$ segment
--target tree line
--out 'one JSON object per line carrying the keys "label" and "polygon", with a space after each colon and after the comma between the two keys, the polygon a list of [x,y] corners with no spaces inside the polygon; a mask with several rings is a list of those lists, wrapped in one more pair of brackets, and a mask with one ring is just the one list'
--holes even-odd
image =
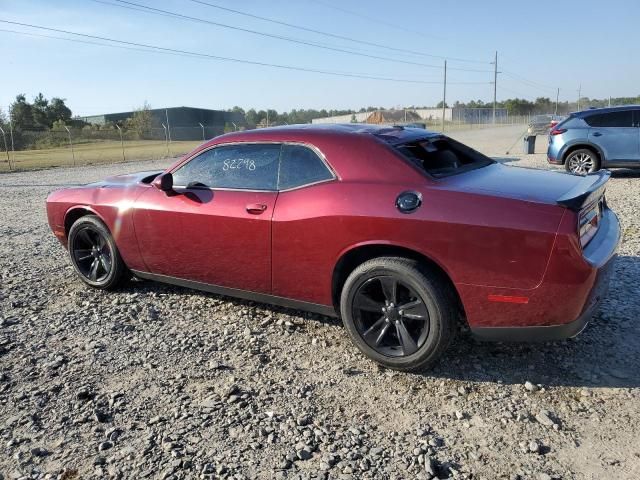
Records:
{"label": "tree line", "polygon": [[[17,95],[15,101],[11,104],[8,115],[0,109],[0,126],[7,132],[10,119],[13,132],[59,130],[65,126],[89,129],[114,129],[115,125],[107,125],[99,127],[89,125],[77,117],[73,117],[71,109],[65,104],[65,99],[54,97],[49,100],[40,93],[29,103],[24,94]],[[237,105],[227,111],[239,113],[244,119],[244,128],[255,128],[260,126],[311,123],[311,119],[342,115],[348,115],[387,109],[381,106],[368,106],[358,110],[348,109],[294,109],[282,112],[272,109],[267,110],[251,108],[246,110]],[[532,101],[518,98],[512,98],[497,102],[497,108],[505,108],[510,115],[526,115],[546,113],[554,113],[556,109],[555,101],[548,97],[539,97]],[[604,107],[610,105],[619,105],[640,104],[640,95],[633,97],[617,97],[609,99],[594,99],[583,97],[574,102],[563,101],[558,103],[558,114],[565,114],[580,109]],[[139,133],[140,139],[152,126],[151,107],[145,102],[143,106],[135,110],[131,117],[122,122],[120,126]],[[464,108],[493,108],[493,101],[485,102],[479,99],[466,102],[455,101],[445,107]],[[424,108],[435,108],[429,106],[411,106],[412,109]],[[434,107],[442,109],[442,101]]]}

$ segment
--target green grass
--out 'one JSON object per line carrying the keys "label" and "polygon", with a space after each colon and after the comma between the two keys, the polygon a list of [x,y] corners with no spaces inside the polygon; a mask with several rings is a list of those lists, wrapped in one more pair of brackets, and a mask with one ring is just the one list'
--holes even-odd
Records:
{"label": "green grass", "polygon": [[[139,140],[139,141],[124,141],[124,161],[159,159],[183,155],[194,149],[202,141],[176,141],[169,143],[168,149],[165,141]],[[13,170],[20,170],[37,169],[58,166],[72,166],[74,162],[70,146],[57,148],[18,151],[10,153]],[[123,151],[120,141],[104,141],[74,145],[75,165],[123,162]],[[9,171],[5,152],[0,152],[0,171]]]}

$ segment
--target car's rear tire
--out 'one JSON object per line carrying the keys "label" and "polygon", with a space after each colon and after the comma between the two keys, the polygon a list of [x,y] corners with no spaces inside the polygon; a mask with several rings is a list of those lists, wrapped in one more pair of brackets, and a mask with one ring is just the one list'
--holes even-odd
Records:
{"label": "car's rear tire", "polygon": [[94,288],[106,290],[113,290],[130,278],[129,272],[120,255],[114,240],[107,227],[96,215],[86,215],[75,221],[71,227],[68,236],[68,251],[75,270],[82,281]]}
{"label": "car's rear tire", "polygon": [[449,285],[438,272],[427,269],[414,260],[397,257],[381,257],[364,262],[349,275],[342,290],[340,305],[342,320],[354,344],[369,358],[385,367],[406,371],[422,370],[432,365],[448,346],[454,334],[458,316],[457,303]]}
{"label": "car's rear tire", "polygon": [[570,173],[583,176],[596,171],[600,169],[600,160],[597,154],[591,149],[584,148],[582,149],[578,149],[570,152],[565,161],[565,168]]}

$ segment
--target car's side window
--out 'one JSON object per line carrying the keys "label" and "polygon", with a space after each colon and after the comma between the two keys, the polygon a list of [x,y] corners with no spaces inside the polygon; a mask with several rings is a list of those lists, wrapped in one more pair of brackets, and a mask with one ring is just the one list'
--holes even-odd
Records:
{"label": "car's side window", "polygon": [[585,118],[585,121],[592,127],[632,127],[633,123],[631,110],[625,110],[616,112],[604,113],[591,115]]}
{"label": "car's side window", "polygon": [[219,146],[206,151],[192,159],[173,173],[174,185],[179,186],[258,190],[277,190],[279,156],[282,146],[278,144],[238,144]]}
{"label": "car's side window", "polygon": [[319,156],[311,148],[301,145],[289,145],[285,144],[282,148],[278,186],[278,190],[284,190],[311,184],[326,180],[334,179],[334,176]]}

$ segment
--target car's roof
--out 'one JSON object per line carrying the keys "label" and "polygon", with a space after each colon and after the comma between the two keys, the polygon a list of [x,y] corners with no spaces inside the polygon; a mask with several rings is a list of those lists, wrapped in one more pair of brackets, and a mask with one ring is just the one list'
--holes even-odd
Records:
{"label": "car's roof", "polygon": [[362,124],[301,124],[271,127],[230,133],[215,139],[219,141],[223,138],[229,141],[251,141],[253,137],[262,141],[272,136],[276,139],[280,140],[288,135],[295,137],[307,135],[331,136],[340,137],[355,135],[371,135],[390,144],[396,144],[440,136],[441,134],[420,128],[397,126]]}
{"label": "car's roof", "polygon": [[640,105],[625,105],[621,106],[598,108],[593,108],[572,113],[571,116],[582,117],[586,117],[594,114],[598,114],[614,112],[632,110],[640,110]]}

